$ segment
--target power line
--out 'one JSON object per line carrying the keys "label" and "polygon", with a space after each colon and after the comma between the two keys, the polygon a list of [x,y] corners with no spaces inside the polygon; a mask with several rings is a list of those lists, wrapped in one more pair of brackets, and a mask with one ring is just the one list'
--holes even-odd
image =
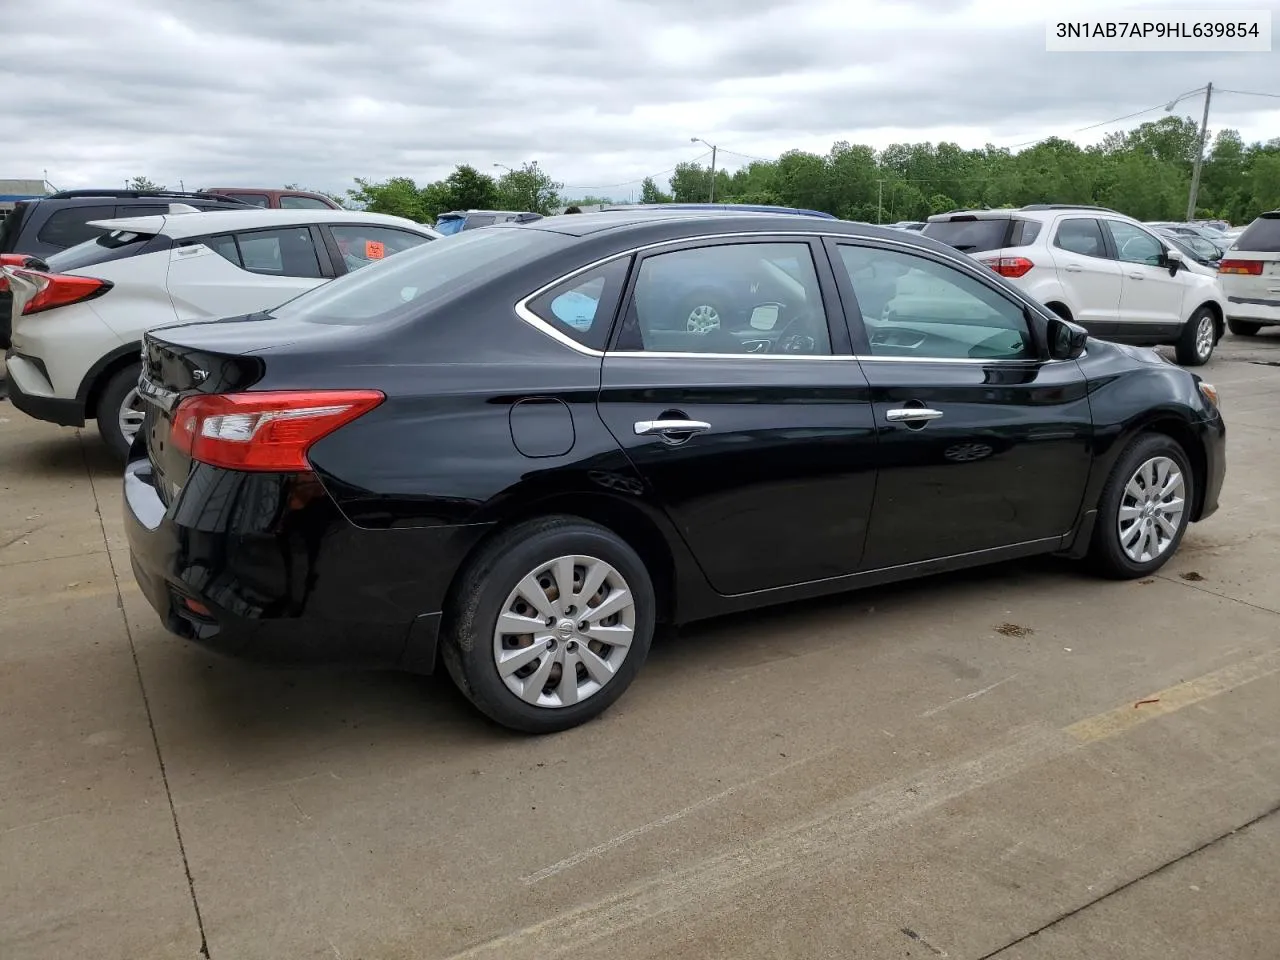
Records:
{"label": "power line", "polygon": [[696,163],[705,158],[710,156],[710,151],[705,151],[691,160],[683,161],[670,168],[650,174],[646,176],[618,183],[601,185],[566,185],[560,189],[564,190],[596,190],[611,189],[641,183],[646,179],[656,178],[673,172],[684,163]]}
{"label": "power line", "polygon": [[[1116,118],[1099,122],[1071,131],[1073,135],[1133,118],[1162,109],[1187,97],[1203,91],[1205,87],[1200,87],[1186,92],[1148,108]],[[1040,143],[1053,138],[1056,134],[1033,140],[1007,146],[1002,149],[1015,149]]]}
{"label": "power line", "polygon": [[1227,89],[1218,89],[1217,93],[1223,93],[1245,95],[1280,99],[1280,94],[1274,93],[1235,90]]}

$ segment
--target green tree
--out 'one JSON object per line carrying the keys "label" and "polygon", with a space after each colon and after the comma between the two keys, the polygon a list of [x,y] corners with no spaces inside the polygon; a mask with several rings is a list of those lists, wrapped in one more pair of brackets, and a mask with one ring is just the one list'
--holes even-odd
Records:
{"label": "green tree", "polygon": [[670,184],[674,201],[682,203],[699,202],[708,202],[711,181],[709,168],[704,167],[697,163],[685,162],[677,165],[670,179]]}
{"label": "green tree", "polygon": [[394,177],[382,183],[374,183],[361,178],[355,178],[356,188],[347,190],[349,198],[356,207],[372,212],[404,217],[423,223],[429,218],[423,207],[423,196],[416,183],[408,177]]}
{"label": "green tree", "polygon": [[536,162],[521,165],[519,170],[508,171],[497,181],[497,199],[503,208],[549,214],[552,209],[561,205],[559,191],[564,185],[552,179]]}
{"label": "green tree", "polygon": [[641,191],[640,202],[647,204],[654,204],[671,202],[671,196],[661,191],[652,177],[645,177],[641,184]]}
{"label": "green tree", "polygon": [[456,167],[452,173],[444,179],[443,184],[450,209],[493,209],[497,203],[498,190],[497,183],[493,177],[482,173],[470,165],[463,164]]}
{"label": "green tree", "polygon": [[162,191],[166,189],[164,185],[158,184],[143,175],[129,180],[127,189],[141,191]]}

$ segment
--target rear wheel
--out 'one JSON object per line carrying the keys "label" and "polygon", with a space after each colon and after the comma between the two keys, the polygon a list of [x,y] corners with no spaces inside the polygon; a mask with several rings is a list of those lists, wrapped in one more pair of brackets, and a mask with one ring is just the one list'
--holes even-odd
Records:
{"label": "rear wheel", "polygon": [[1244,321],[1240,320],[1228,319],[1227,324],[1228,328],[1232,334],[1239,336],[1251,337],[1256,335],[1261,328],[1261,324]]}
{"label": "rear wheel", "polygon": [[97,425],[102,438],[115,457],[121,461],[125,460],[135,437],[142,424],[144,413],[143,402],[137,390],[141,369],[141,364],[131,364],[115,373],[108,381],[99,398],[96,409]]}
{"label": "rear wheel", "polygon": [[1090,558],[1099,573],[1117,579],[1129,579],[1149,575],[1164,565],[1176,550],[1189,523],[1194,494],[1194,479],[1186,453],[1176,441],[1164,434],[1145,434],[1134,440],[1117,461],[1100,499]]}
{"label": "rear wheel", "polygon": [[651,578],[639,556],[621,539],[603,527],[573,518],[553,517],[517,525],[487,544],[464,571],[444,625],[441,656],[454,682],[478,709],[503,726],[526,733],[547,733],[569,729],[603,713],[630,685],[647,656],[655,625],[655,601]]}
{"label": "rear wheel", "polygon": [[1205,306],[1196,311],[1184,327],[1176,346],[1176,357],[1179,364],[1186,366],[1199,366],[1207,362],[1212,355],[1217,339],[1216,322],[1212,311]]}

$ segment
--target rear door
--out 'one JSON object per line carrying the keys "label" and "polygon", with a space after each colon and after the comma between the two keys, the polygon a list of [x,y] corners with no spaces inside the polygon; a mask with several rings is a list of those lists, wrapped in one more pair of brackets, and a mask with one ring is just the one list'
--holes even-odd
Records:
{"label": "rear door", "polygon": [[[863,567],[873,569],[1004,548],[1019,548],[1028,553],[1049,549],[1077,520],[1090,465],[1091,420],[1086,382],[1077,362],[1042,362],[1022,303],[972,269],[920,250],[861,241],[827,241],[850,319],[850,334],[868,380],[876,429],[878,478]],[[867,310],[863,299],[887,303]]]}
{"label": "rear door", "polygon": [[1098,220],[1090,217],[1069,217],[1059,221],[1049,246],[1060,284],[1074,311],[1073,319],[1095,335],[1104,337],[1115,333],[1123,290],[1123,268],[1111,255],[1103,229]]}
{"label": "rear door", "polygon": [[[715,590],[728,596],[856,572],[860,560],[874,487],[875,434],[865,377],[848,351],[847,330],[827,318],[840,316],[830,270],[816,239],[781,237],[695,243],[648,253],[639,259],[614,343],[603,359],[599,415],[675,524]],[[692,333],[680,317],[667,315],[675,299],[642,295],[651,277],[667,274],[700,275],[719,286],[752,292],[718,326]]]}
{"label": "rear door", "polygon": [[1228,312],[1231,317],[1268,323],[1280,323],[1280,210],[1259,216],[1241,235],[1231,250],[1225,254],[1220,267],[1222,284],[1228,299]]}
{"label": "rear door", "polygon": [[1118,339],[1132,340],[1138,342],[1156,342],[1175,339],[1179,335],[1184,318],[1184,302],[1187,288],[1179,272],[1170,272],[1166,255],[1166,245],[1157,236],[1134,224],[1125,221],[1099,218],[1110,235],[1117,259],[1123,272],[1123,284],[1116,335]]}
{"label": "rear door", "polygon": [[173,250],[168,275],[168,290],[179,319],[184,320],[234,316],[269,309],[323,283],[334,274],[319,230],[304,225],[235,232],[183,241]]}

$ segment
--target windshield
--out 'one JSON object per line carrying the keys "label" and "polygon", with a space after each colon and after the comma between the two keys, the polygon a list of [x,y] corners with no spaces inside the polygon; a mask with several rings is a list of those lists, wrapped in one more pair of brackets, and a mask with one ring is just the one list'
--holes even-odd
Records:
{"label": "windshield", "polygon": [[972,253],[999,249],[1005,246],[1005,240],[1008,230],[1009,220],[1005,218],[985,218],[981,219],[940,221],[928,223],[921,232],[926,236],[951,246],[964,253]]}
{"label": "windshield", "polygon": [[437,219],[435,230],[443,235],[449,236],[461,232],[465,223],[465,217],[453,215],[443,215]]}
{"label": "windshield", "polygon": [[556,233],[522,229],[497,229],[464,233],[444,241],[431,242],[374,263],[306,293],[271,311],[272,316],[322,323],[363,324],[421,315],[425,310],[504,271],[520,267],[572,241]]}

